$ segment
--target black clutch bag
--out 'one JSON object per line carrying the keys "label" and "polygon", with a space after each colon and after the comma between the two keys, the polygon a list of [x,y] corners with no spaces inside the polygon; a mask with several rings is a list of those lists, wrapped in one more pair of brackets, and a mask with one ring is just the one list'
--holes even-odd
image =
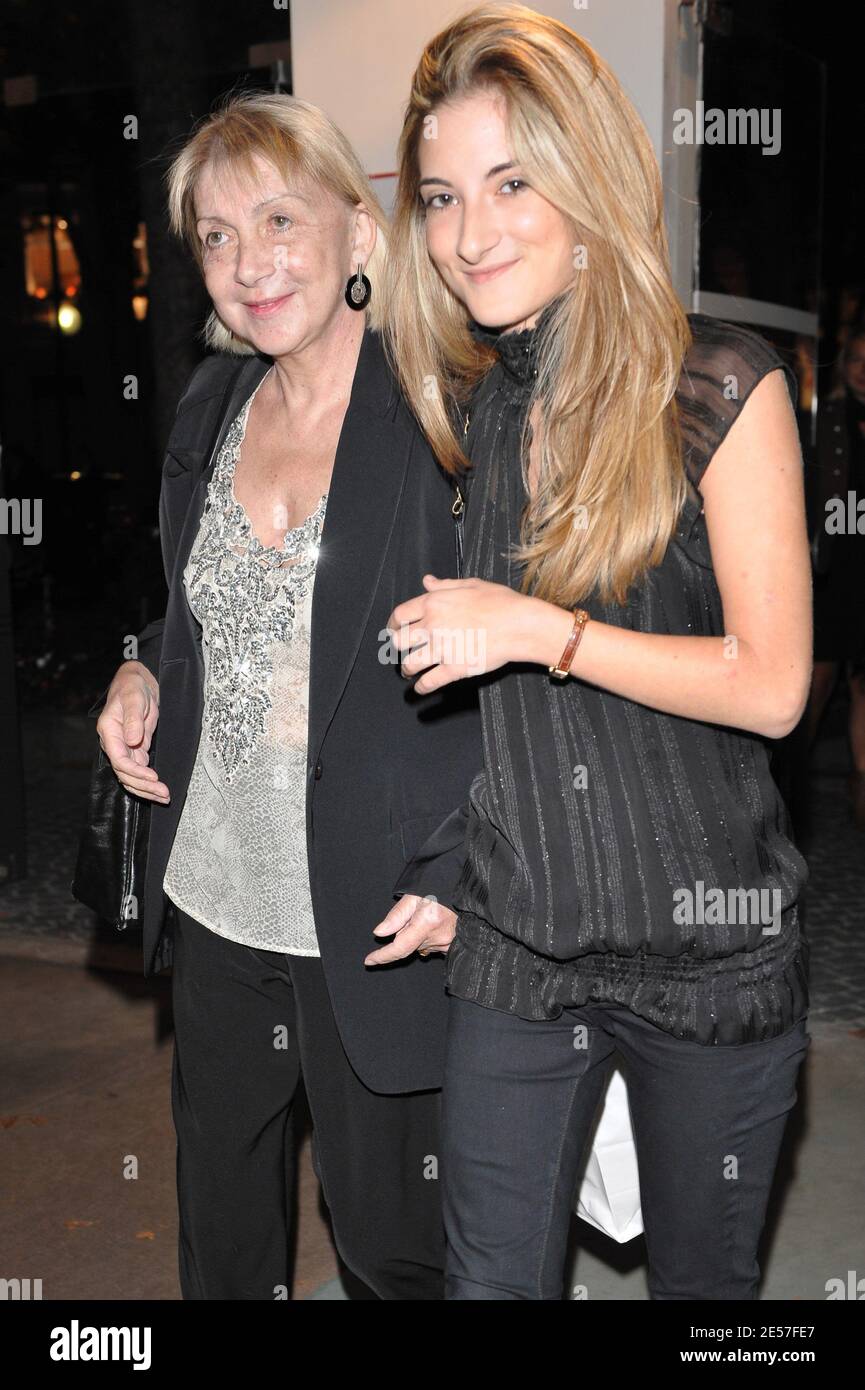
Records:
{"label": "black clutch bag", "polygon": [[143,918],[143,891],[147,857],[151,802],[129,792],[122,786],[100,744],[93,766],[88,793],[86,823],[80,838],[76,864],[71,890],[74,897],[121,930]]}
{"label": "black clutch bag", "polygon": [[[127,791],[119,781],[101,745],[97,744],[88,790],[85,822],[80,836],[76,865],[71,886],[73,896],[120,930],[143,919],[143,893],[152,802]],[[139,658],[154,674],[158,673],[163,624],[162,620],[144,630],[139,639]],[[87,712],[95,718],[105,703],[107,690]],[[152,766],[158,733],[158,724],[151,740],[149,755]]]}

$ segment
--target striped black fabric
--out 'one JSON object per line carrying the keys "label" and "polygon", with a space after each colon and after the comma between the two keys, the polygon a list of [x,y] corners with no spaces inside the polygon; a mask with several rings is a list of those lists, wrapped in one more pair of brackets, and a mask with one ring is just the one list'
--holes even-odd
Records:
{"label": "striped black fabric", "polygon": [[[573,678],[560,683],[539,666],[508,666],[480,684],[485,766],[470,788],[466,862],[457,897],[458,931],[446,959],[449,992],[527,1018],[548,1018],[590,999],[621,1003],[673,1034],[705,1044],[731,1045],[767,1039],[789,1029],[807,1010],[807,943],[800,928],[799,901],[809,870],[792,841],[788,813],[770,771],[768,748],[759,735],[658,712]],[[757,383],[776,367],[783,370],[795,404],[796,378],[765,339],[750,331],[697,314],[689,316],[693,334],[678,393],[685,466],[693,487],[663,561],[622,605],[583,601],[593,618],[627,628],[665,634],[724,635],[722,610],[697,486],[710,459]],[[467,451],[472,461],[465,518],[466,574],[519,588],[519,573],[508,558],[525,500],[518,450],[540,336],[549,320],[551,304],[534,329],[501,337],[474,324],[471,331],[500,354],[471,401]]]}

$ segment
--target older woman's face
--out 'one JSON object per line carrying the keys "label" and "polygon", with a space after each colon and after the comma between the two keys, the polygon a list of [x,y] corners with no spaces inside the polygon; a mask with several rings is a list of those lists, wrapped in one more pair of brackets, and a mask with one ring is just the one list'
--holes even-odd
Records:
{"label": "older woman's face", "polygon": [[345,284],[353,268],[353,255],[365,263],[372,248],[367,245],[372,219],[365,213],[360,226],[354,212],[327,190],[299,176],[283,177],[267,160],[255,156],[261,186],[252,188],[230,169],[221,169],[217,177],[211,165],[201,173],[195,192],[196,229],[201,242],[205,283],[219,317],[232,332],[274,358],[300,349],[320,335],[341,313],[351,313],[344,300]]}
{"label": "older woman's face", "polygon": [[500,97],[480,91],[463,100],[437,107],[434,137],[419,141],[420,193],[425,206],[427,250],[442,277],[477,322],[488,327],[519,329],[532,324],[542,308],[572,283],[575,273],[575,237],[567,219],[545,198],[531,187],[530,173],[514,163],[509,142],[504,101]]}

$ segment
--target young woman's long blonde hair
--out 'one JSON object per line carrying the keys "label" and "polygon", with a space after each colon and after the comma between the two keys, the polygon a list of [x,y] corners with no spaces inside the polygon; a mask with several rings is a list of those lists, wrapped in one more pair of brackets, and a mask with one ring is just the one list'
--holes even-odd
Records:
{"label": "young woman's long blonde hair", "polygon": [[[453,404],[462,402],[497,358],[469,334],[467,311],[434,268],[426,248],[418,153],[427,118],[442,104],[484,89],[501,94],[506,105],[513,157],[530,184],[574,225],[575,282],[554,312],[543,342],[532,399],[541,409],[540,462],[537,490],[523,517],[522,543],[514,557],[525,564],[522,589],[567,607],[582,602],[595,590],[602,601],[624,602],[628,588],[663,558],[687,494],[674,398],[685,353],[691,341],[690,326],[671,283],[659,168],[645,126],[613,74],[591,47],[562,24],[520,5],[486,4],[455,21],[426,45],[412,81],[399,148],[399,178],[391,236],[385,331],[387,350],[404,392],[443,467],[451,474],[467,465],[453,422]],[[577,268],[580,245],[585,248],[586,269]]]}
{"label": "young woman's long blonde hair", "polygon": [[[253,156],[262,156],[283,174],[298,173],[323,186],[350,207],[362,202],[377,224],[376,246],[364,270],[374,289],[365,313],[371,327],[379,329],[388,234],[387,218],[359,158],[342,132],[319,107],[291,95],[257,90],[227,94],[200,123],[173,160],[166,176],[169,218],[172,231],[186,241],[203,273],[202,245],[196,229],[194,197],[198,181],[205,167],[238,170],[254,184],[257,174]],[[250,355],[255,347],[232,333],[212,310],[203,333],[205,344],[216,351]]]}

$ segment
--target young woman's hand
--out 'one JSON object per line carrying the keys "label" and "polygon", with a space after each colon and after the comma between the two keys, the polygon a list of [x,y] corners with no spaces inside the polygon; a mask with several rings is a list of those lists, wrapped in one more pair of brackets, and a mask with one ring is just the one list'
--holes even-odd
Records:
{"label": "young woman's hand", "polygon": [[405,958],[417,951],[424,955],[434,952],[446,953],[454,937],[457,917],[453,911],[433,899],[405,893],[390,910],[385,918],[373,929],[376,936],[394,935],[394,941],[367,955],[364,960],[364,965],[378,965]]}
{"label": "young woman's hand", "polygon": [[538,615],[538,600],[505,586],[475,578],[441,579],[429,574],[423,576],[425,592],[395,607],[387,623],[397,649],[404,654],[400,667],[405,678],[424,672],[413,688],[420,693],[429,693],[455,680],[495,670],[506,663],[533,660],[532,627]]}
{"label": "young woman's hand", "polygon": [[171,799],[168,787],[160,782],[156,770],[149,766],[149,751],[159,715],[159,685],[151,672],[138,661],[123,662],[114,676],[96,726],[99,742],[119,780],[126,790],[144,798],[165,804]]}

